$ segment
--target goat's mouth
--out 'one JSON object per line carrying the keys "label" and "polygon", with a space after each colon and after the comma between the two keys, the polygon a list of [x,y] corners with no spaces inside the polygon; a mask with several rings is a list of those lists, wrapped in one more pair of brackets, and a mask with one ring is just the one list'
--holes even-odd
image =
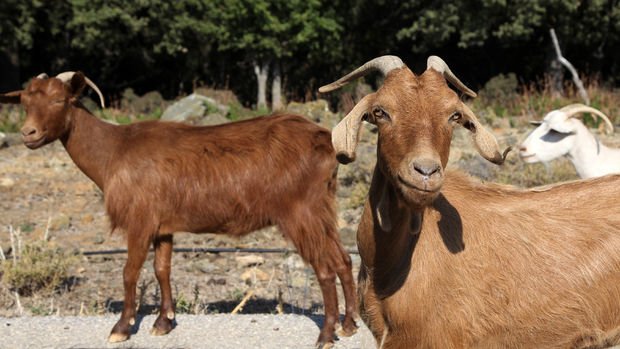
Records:
{"label": "goat's mouth", "polygon": [[528,154],[524,153],[520,153],[519,155],[522,160],[527,163],[536,162],[536,153],[532,153]]}
{"label": "goat's mouth", "polygon": [[422,180],[420,184],[415,184],[408,180],[407,180],[400,175],[398,175],[398,181],[406,187],[415,191],[420,192],[427,194],[434,194],[440,191],[441,187],[442,181],[432,180]]}
{"label": "goat's mouth", "polygon": [[23,139],[25,146],[29,148],[30,149],[36,149],[40,147],[45,144],[46,140],[46,136],[44,135],[37,139],[33,140],[32,140],[25,138]]}

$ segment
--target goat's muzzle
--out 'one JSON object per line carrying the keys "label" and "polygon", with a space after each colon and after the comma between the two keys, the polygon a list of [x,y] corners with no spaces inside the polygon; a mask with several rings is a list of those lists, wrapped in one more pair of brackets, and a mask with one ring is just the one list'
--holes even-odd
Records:
{"label": "goat's muzzle", "polygon": [[440,191],[443,183],[443,169],[440,163],[432,159],[424,158],[411,160],[407,165],[402,167],[397,176],[396,180],[401,193],[407,201],[415,206],[426,206],[436,198]]}
{"label": "goat's muzzle", "polygon": [[44,133],[39,131],[37,128],[31,126],[25,125],[21,130],[22,138],[25,145],[30,149],[35,149],[40,147],[45,144],[46,137]]}

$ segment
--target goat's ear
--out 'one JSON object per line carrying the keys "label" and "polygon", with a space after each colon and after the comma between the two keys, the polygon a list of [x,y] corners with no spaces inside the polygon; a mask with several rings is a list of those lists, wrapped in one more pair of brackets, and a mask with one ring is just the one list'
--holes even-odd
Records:
{"label": "goat's ear", "polygon": [[463,109],[462,118],[457,122],[460,124],[471,132],[473,140],[477,149],[481,156],[482,156],[489,161],[499,165],[503,163],[508,153],[511,149],[511,147],[506,148],[503,153],[501,152],[496,138],[487,130],[480,123],[471,109],[466,104],[462,103],[462,111]]}
{"label": "goat's ear", "polygon": [[361,99],[350,112],[336,125],[332,131],[332,141],[338,161],[343,164],[346,164],[354,161],[356,156],[355,151],[361,132],[361,124],[364,116],[367,112],[372,98],[375,94],[370,94]]}
{"label": "goat's ear", "polygon": [[4,94],[0,94],[0,103],[5,104],[19,104],[21,99],[21,95],[23,91],[24,90],[17,90],[19,91],[14,91]]}
{"label": "goat's ear", "polygon": [[73,75],[69,84],[73,98],[78,99],[81,95],[87,84],[86,81],[85,75],[80,71],[79,71],[74,74]]}

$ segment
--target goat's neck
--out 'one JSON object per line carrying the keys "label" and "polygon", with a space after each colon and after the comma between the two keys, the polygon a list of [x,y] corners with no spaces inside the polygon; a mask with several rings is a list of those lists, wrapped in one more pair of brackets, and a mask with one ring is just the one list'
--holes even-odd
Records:
{"label": "goat's neck", "polygon": [[580,123],[577,123],[578,130],[575,135],[576,138],[573,146],[570,150],[567,155],[575,167],[577,174],[582,178],[589,178],[599,175],[599,168],[606,164],[600,163],[604,161],[606,154],[611,150],[598,141],[595,137],[585,126]]}
{"label": "goat's neck", "polygon": [[82,108],[76,107],[71,109],[71,123],[69,131],[61,140],[65,148],[72,159],[82,172],[86,174],[99,188],[103,190],[106,170],[107,166],[116,146],[118,137],[115,131],[116,126],[107,123],[100,120]]}
{"label": "goat's neck", "polygon": [[412,210],[399,196],[396,191],[397,190],[379,169],[375,169],[372,181],[368,200],[358,232],[358,246],[366,267],[373,268],[376,285],[384,285],[376,291],[382,296],[387,296],[401,286],[407,276],[411,261],[411,257],[418,238],[423,215],[423,211]]}

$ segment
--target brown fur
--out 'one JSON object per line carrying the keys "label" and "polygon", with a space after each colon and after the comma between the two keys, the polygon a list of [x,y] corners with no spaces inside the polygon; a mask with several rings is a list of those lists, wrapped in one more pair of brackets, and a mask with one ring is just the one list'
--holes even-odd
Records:
{"label": "brown fur", "polygon": [[[356,329],[353,317],[356,306],[350,258],[340,243],[337,229],[335,199],[337,165],[329,131],[297,115],[275,115],[219,126],[195,127],[177,123],[151,121],[121,126],[111,125],[97,119],[77,102],[77,95],[83,87],[83,75],[77,74],[68,86],[56,79],[35,79],[21,95],[21,100],[27,111],[27,117],[22,132],[27,145],[33,148],[60,139],[77,166],[102,189],[113,230],[121,230],[127,234],[128,258],[124,271],[125,301],[121,318],[113,329],[110,340],[116,341],[128,338],[135,313],[135,292],[138,275],[151,244],[155,246],[155,272],[161,288],[162,300],[160,315],[153,328],[154,334],[165,334],[171,330],[174,313],[169,280],[173,233],[179,231],[198,233],[207,232],[238,236],[275,224],[295,246],[304,260],[315,269],[324,298],[326,319],[318,340],[321,345],[333,343],[338,314],[335,278],[339,277],[343,286],[347,309],[342,333],[350,336]],[[33,145],[42,136],[44,141]]]}
{"label": "brown fur", "polygon": [[[358,287],[361,315],[382,348],[602,348],[620,343],[620,188],[620,175],[586,181],[578,181],[532,190],[520,190],[507,186],[480,183],[458,172],[445,171],[454,124],[449,117],[462,109],[461,103],[439,74],[431,69],[418,77],[407,68],[392,71],[365,111],[365,119],[377,124],[379,130],[377,164],[358,232],[358,245],[362,262]],[[413,166],[422,160],[439,165],[439,173],[424,177]],[[372,110],[379,105],[391,119],[373,119]],[[416,185],[417,189],[403,183],[402,179]],[[425,184],[428,191],[419,190]]]}

